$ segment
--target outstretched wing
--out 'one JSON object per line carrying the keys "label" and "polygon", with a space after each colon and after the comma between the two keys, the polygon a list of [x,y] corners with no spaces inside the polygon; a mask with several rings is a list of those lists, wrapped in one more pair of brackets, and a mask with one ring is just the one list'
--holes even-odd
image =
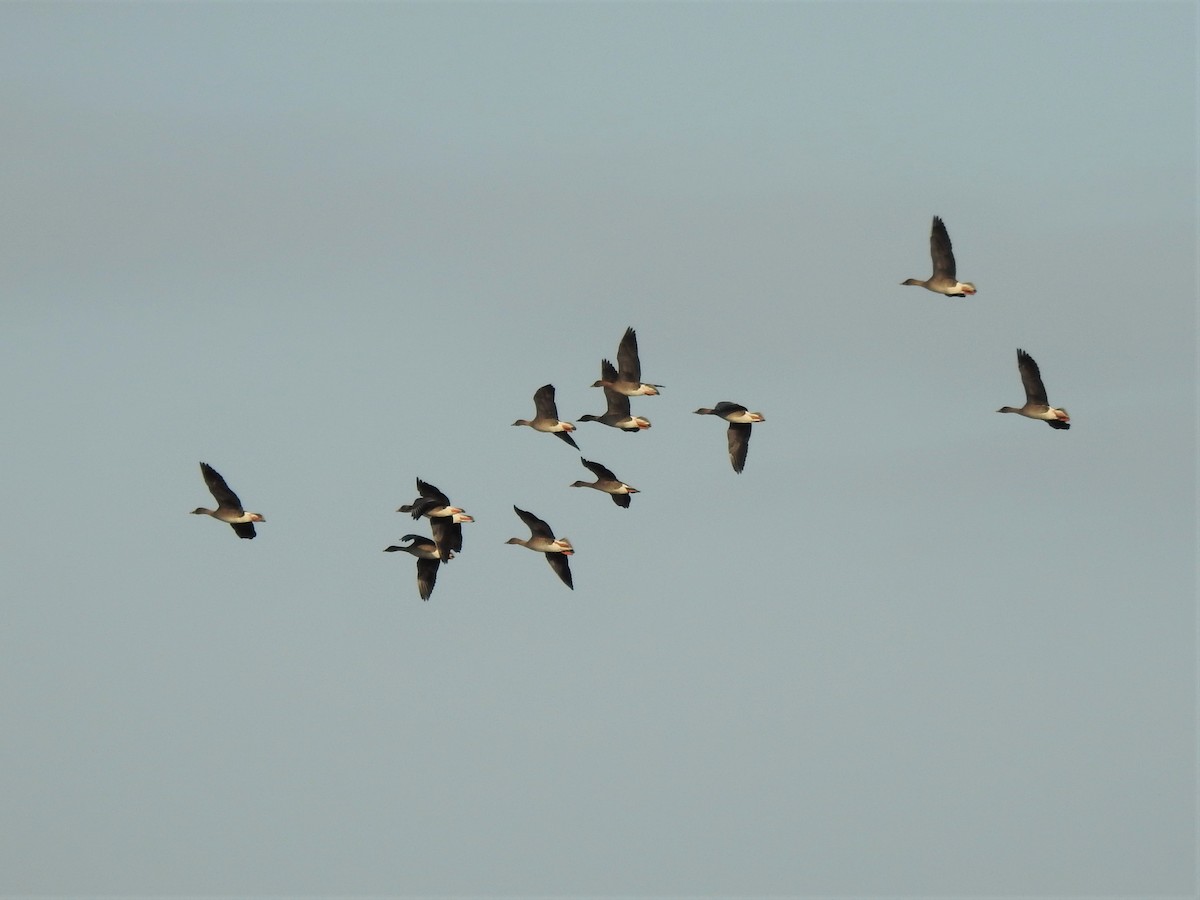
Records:
{"label": "outstretched wing", "polygon": [[418,477],[416,481],[418,492],[422,497],[437,501],[441,505],[449,505],[449,498],[436,487],[422,480]]}
{"label": "outstretched wing", "polygon": [[253,523],[245,522],[247,523],[229,523],[239,538],[246,539],[255,539],[256,533]]}
{"label": "outstretched wing", "polygon": [[438,550],[441,561],[448,562],[452,557],[454,553],[462,550],[462,526],[448,517],[435,517],[430,520],[433,538]]}
{"label": "outstretched wing", "polygon": [[629,397],[606,386],[603,388],[606,399],[608,415],[625,418],[630,416],[630,401]]}
{"label": "outstretched wing", "polygon": [[1017,353],[1019,370],[1028,403],[1040,405],[1048,405],[1047,393],[1043,383],[1038,365],[1032,357],[1023,350],[1018,349]]}
{"label": "outstretched wing", "polygon": [[600,463],[587,460],[581,457],[581,463],[601,479],[614,481],[618,480],[613,472]]}
{"label": "outstretched wing", "polygon": [[741,473],[744,467],[748,451],[748,446],[752,425],[744,423],[730,423],[728,430],[728,447],[731,463],[735,472]]}
{"label": "outstretched wing", "polygon": [[532,513],[521,509],[514,505],[514,510],[530,530],[533,535],[554,539],[554,534],[548,523],[538,517]]}
{"label": "outstretched wing", "polygon": [[[201,462],[200,465],[204,479],[208,488],[216,501],[219,507],[223,508],[236,509],[239,513],[244,512],[241,502],[237,496],[229,487],[221,475],[207,463]],[[249,535],[238,533],[243,537],[254,537],[254,532],[251,526]]]}
{"label": "outstretched wing", "polygon": [[418,558],[416,566],[418,590],[422,600],[428,601],[434,588],[438,571],[439,561],[435,559],[428,559]]}
{"label": "outstretched wing", "polygon": [[632,327],[628,327],[620,343],[618,350],[618,367],[621,379],[640,384],[641,376],[640,363],[636,332]]}
{"label": "outstretched wing", "polygon": [[956,265],[948,232],[942,220],[935,216],[932,224],[930,240],[931,254],[933,265],[933,279],[942,276],[957,282],[956,271]]}
{"label": "outstretched wing", "polygon": [[558,576],[569,588],[573,590],[573,581],[572,574],[570,570],[568,557],[561,553],[552,553],[544,554],[547,561],[550,566]]}
{"label": "outstretched wing", "polygon": [[558,420],[558,415],[555,400],[555,387],[551,384],[546,384],[535,392],[534,399],[537,418]]}

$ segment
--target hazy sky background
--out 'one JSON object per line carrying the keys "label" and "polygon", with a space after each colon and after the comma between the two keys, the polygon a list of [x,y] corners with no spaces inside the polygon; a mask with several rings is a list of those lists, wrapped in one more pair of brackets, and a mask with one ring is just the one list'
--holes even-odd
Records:
{"label": "hazy sky background", "polygon": [[[1196,888],[1196,8],[1192,3],[400,4],[77,4],[0,4],[2,376],[6,430],[0,621],[0,894],[747,895],[1194,895]],[[639,330],[645,377],[667,388],[633,405],[654,427],[637,435],[582,423],[579,447],[642,490],[628,510],[568,483],[591,476],[560,440],[509,424],[531,414],[534,389],[554,382],[564,418],[604,409],[592,382],[628,324]],[[419,475],[478,517],[427,604],[418,599],[412,558],[380,551],[415,526],[395,508],[412,500]],[[209,503],[198,461],[211,462],[266,523],[253,543],[189,510]],[[1075,427],[1063,432],[994,410],[1023,402],[1015,349],[1028,349]],[[928,275],[931,215],[945,218],[973,298],[951,300],[899,282]],[[510,536],[528,536],[511,505],[533,510],[576,544],[574,593]],[[729,468],[723,422],[691,414],[722,399],[763,411],[742,476]]]}

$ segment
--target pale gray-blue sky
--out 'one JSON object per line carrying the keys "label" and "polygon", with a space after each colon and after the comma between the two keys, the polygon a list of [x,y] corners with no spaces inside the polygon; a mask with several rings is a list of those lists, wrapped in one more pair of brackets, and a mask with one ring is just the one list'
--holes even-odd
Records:
{"label": "pale gray-blue sky", "polygon": [[[6,4],[0,7],[3,379],[7,420],[1,644],[0,894],[1193,895],[1195,879],[1196,12],[1193,4]],[[634,405],[654,426],[637,436],[583,423],[579,446],[642,490],[629,510],[567,484],[588,474],[562,442],[508,424],[531,413],[534,389],[553,381],[564,418],[603,408],[590,384],[627,325],[638,328],[646,377],[668,387]],[[412,559],[379,551],[414,526],[394,508],[412,499],[415,475],[431,480],[478,517],[428,604],[417,599]],[[208,499],[196,462],[210,461],[267,521],[253,543],[187,511]],[[953,301],[898,283],[927,275],[931,215],[943,215],[977,297]],[[509,536],[525,534],[512,504],[535,511],[576,544],[574,593]],[[1015,348],[1039,360],[1053,402],[1072,412],[1069,433],[993,411],[1022,400]],[[743,476],[729,470],[722,423],[690,412],[726,398],[763,410]]]}

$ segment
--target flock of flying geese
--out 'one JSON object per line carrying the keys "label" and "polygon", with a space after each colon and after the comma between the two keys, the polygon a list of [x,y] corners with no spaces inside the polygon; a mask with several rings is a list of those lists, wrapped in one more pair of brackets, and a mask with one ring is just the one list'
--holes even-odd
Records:
{"label": "flock of flying geese", "polygon": [[[396,510],[417,519],[429,518],[432,537],[408,533],[399,540],[407,543],[385,547],[385,552],[406,552],[416,558],[418,591],[423,601],[431,597],[440,565],[447,563],[462,549],[462,524],[475,521],[463,508],[452,505],[446,494],[417,477],[418,498]],[[619,344],[616,367],[607,359],[601,360],[601,377],[591,387],[602,387],[608,408],[603,415],[582,415],[578,421],[592,421],[633,433],[652,427],[648,419],[631,414],[630,397],[658,395],[661,385],[643,382],[636,333],[630,326]],[[974,283],[958,281],[951,241],[942,219],[934,216],[929,241],[934,272],[928,280],[908,279],[901,284],[919,286],[953,298],[976,294]],[[1070,429],[1067,410],[1050,406],[1037,363],[1023,349],[1017,349],[1017,364],[1027,400],[1022,407],[1005,406],[996,411],[1044,421],[1053,429]],[[246,511],[240,500],[214,468],[203,462],[199,463],[205,481],[217,504],[217,509],[197,508],[192,513],[207,515],[230,525],[240,539],[253,539],[256,535],[254,523],[266,521],[260,513]],[[555,574],[573,591],[573,580],[568,561],[575,549],[567,538],[556,538],[549,524],[534,514],[514,506],[514,510],[531,532],[529,539],[513,537],[506,541],[543,554]],[[765,421],[763,415],[735,402],[721,401],[712,408],[697,408],[696,414],[717,416],[728,422],[727,438],[729,458],[736,474],[744,471],[752,425]],[[558,417],[554,385],[546,384],[534,392],[535,417],[511,423],[554,435],[578,451],[572,432],[577,426]],[[637,489],[617,478],[606,466],[581,457],[581,463],[596,476],[595,482],[575,481],[570,487],[588,487],[608,494],[619,507],[628,508]]]}

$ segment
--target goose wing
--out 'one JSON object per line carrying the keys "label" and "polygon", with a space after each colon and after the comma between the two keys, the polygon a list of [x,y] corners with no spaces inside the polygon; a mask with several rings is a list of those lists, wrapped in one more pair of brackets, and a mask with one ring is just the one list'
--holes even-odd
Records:
{"label": "goose wing", "polygon": [[533,536],[538,537],[544,537],[554,541],[554,534],[548,523],[538,517],[532,513],[521,509],[514,505],[514,510],[530,530]]}
{"label": "goose wing", "polygon": [[935,216],[932,222],[930,241],[933,272],[932,280],[942,276],[956,282],[956,265],[948,232],[942,220]]}
{"label": "goose wing", "polygon": [[607,404],[607,415],[618,418],[627,418],[631,415],[630,410],[630,400],[628,396],[619,393],[606,386],[603,388]]}
{"label": "goose wing", "polygon": [[747,412],[747,407],[735,402],[727,401],[719,401],[714,409],[714,413],[719,416],[724,417],[735,414]]}
{"label": "goose wing", "polygon": [[557,420],[558,414],[555,399],[555,387],[551,384],[546,384],[537,390],[534,395],[534,399],[537,418]]}
{"label": "goose wing", "polygon": [[573,590],[573,580],[569,565],[569,560],[567,556],[561,553],[554,552],[544,554],[547,561],[550,566],[558,576],[569,588]]}
{"label": "goose wing", "polygon": [[587,460],[581,457],[582,464],[595,474],[599,479],[613,481],[618,480],[613,472],[602,464]]}
{"label": "goose wing", "polygon": [[735,472],[741,473],[744,467],[748,451],[748,447],[751,431],[751,425],[744,423],[730,423],[728,430],[728,447],[731,463]]}
{"label": "goose wing", "polygon": [[416,566],[418,588],[421,599],[425,601],[429,600],[434,588],[439,566],[439,560],[418,558]]}
{"label": "goose wing", "polygon": [[1048,405],[1047,393],[1043,383],[1038,365],[1032,357],[1023,350],[1018,349],[1017,353],[1019,370],[1028,403],[1044,406]]}
{"label": "goose wing", "polygon": [[450,499],[436,487],[417,478],[416,482],[418,490],[421,496],[409,508],[412,518],[416,519],[428,514],[432,510],[450,506]]}
{"label": "goose wing", "polygon": [[453,557],[453,554],[462,550],[462,526],[448,517],[435,517],[430,520],[433,538],[440,556],[440,561],[447,562]]}
{"label": "goose wing", "polygon": [[618,367],[621,379],[635,383],[640,383],[641,379],[640,363],[636,332],[632,327],[628,327],[620,343],[618,350]]}
{"label": "goose wing", "polygon": [[[201,462],[200,466],[207,486],[220,508],[235,509],[240,513],[244,512],[240,499],[228,486],[223,477],[214,469],[206,463]],[[238,533],[243,537],[254,537],[254,532],[251,526],[249,535]]]}
{"label": "goose wing", "polygon": [[449,498],[436,487],[422,480],[418,477],[416,480],[417,489],[421,497],[436,501],[441,505],[450,506]]}
{"label": "goose wing", "polygon": [[256,533],[253,523],[245,522],[247,523],[229,523],[239,538],[246,539],[255,539]]}

